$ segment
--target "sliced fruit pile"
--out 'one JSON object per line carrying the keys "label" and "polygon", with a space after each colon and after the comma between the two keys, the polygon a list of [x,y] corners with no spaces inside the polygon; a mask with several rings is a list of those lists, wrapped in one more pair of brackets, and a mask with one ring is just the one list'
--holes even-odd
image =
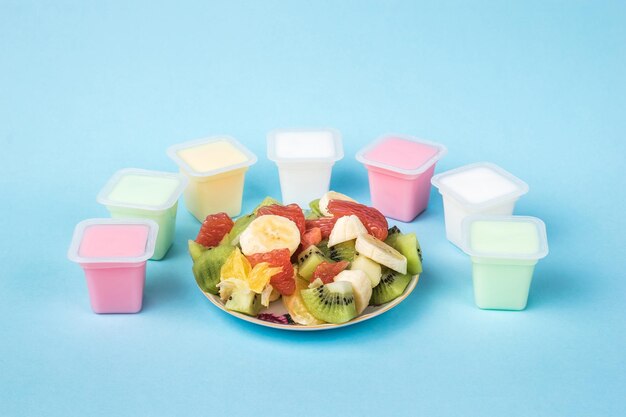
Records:
{"label": "sliced fruit pile", "polygon": [[189,242],[189,251],[194,263],[192,268],[196,281],[203,291],[220,296],[227,309],[256,317],[262,309],[280,298],[294,322],[303,325],[313,325],[325,323],[344,323],[360,315],[368,305],[379,305],[387,303],[403,294],[412,276],[422,272],[422,256],[420,246],[415,233],[404,234],[395,226],[388,228],[387,220],[377,209],[360,204],[344,194],[331,191],[311,203],[307,214],[296,204],[283,205],[268,196],[252,213],[240,217],[234,222],[225,212],[207,216],[195,240]]}

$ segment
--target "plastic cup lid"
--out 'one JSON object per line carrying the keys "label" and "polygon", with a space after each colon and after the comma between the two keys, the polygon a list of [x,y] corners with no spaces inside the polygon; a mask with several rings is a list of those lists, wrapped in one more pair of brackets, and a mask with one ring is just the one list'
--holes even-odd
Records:
{"label": "plastic cup lid", "polygon": [[[73,262],[81,264],[133,263],[144,262],[153,256],[159,227],[157,223],[148,219],[129,219],[95,218],[81,221],[75,228],[68,252],[68,259]],[[136,233],[136,228],[134,236],[130,234],[128,228],[123,226],[137,227],[147,229],[141,233]],[[98,225],[106,228],[100,237],[97,231]],[[98,240],[104,240],[108,244],[104,246],[97,245]],[[95,228],[94,232],[90,234],[90,230]]]}
{"label": "plastic cup lid", "polygon": [[[97,202],[106,206],[112,206],[156,211],[168,209],[175,204],[186,187],[188,183],[188,179],[183,175],[176,173],[154,171],[132,168],[128,168],[117,171],[109,180],[97,196]],[[119,184],[123,186],[123,181],[132,181],[132,177],[142,177],[142,183],[130,184],[129,187],[141,187],[142,191],[129,196],[114,194]],[[153,200],[149,197],[142,197],[140,193],[149,191],[150,188],[156,188],[160,189],[159,194]],[[166,187],[170,189],[169,194],[164,196],[162,190]]]}
{"label": "plastic cup lid", "polygon": [[324,128],[322,129],[278,129],[270,131],[267,136],[267,155],[269,159],[277,163],[286,163],[321,162],[332,163],[342,159],[344,155],[341,135],[339,131],[331,128]]}
{"label": "plastic cup lid", "polygon": [[432,177],[431,182],[433,186],[437,187],[442,195],[451,197],[468,209],[476,211],[518,198],[528,192],[529,188],[525,182],[495,164],[486,162],[480,162],[467,165],[438,174]]}
{"label": "plastic cup lid", "polygon": [[538,218],[527,216],[474,215],[465,218],[462,223],[463,237],[462,250],[472,257],[516,260],[535,260],[543,258],[548,254],[548,246],[545,223]]}
{"label": "plastic cup lid", "polygon": [[[191,176],[198,177],[207,177],[251,166],[257,162],[257,157],[253,153],[232,137],[228,136],[215,136],[191,141],[170,146],[167,150],[167,155],[178,164],[179,167]],[[216,154],[211,156],[214,160],[216,168],[212,168],[204,170],[200,169],[194,169],[189,162],[179,155],[180,151],[190,150],[194,148],[201,149],[204,145],[215,144],[221,142],[230,145],[230,149],[235,150],[232,154],[236,156],[235,162],[230,163],[223,155]]]}
{"label": "plastic cup lid", "polygon": [[447,149],[444,145],[410,136],[395,134],[387,134],[380,137],[374,142],[357,152],[356,159],[363,164],[407,175],[415,176],[424,172],[446,155]]}

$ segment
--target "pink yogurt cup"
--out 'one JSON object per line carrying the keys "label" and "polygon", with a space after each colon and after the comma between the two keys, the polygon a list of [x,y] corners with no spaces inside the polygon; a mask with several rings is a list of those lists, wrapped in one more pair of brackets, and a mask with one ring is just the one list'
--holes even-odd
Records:
{"label": "pink yogurt cup", "polygon": [[405,222],[410,222],[427,208],[431,186],[430,180],[434,172],[436,163],[447,153],[446,147],[440,144],[402,135],[389,134],[383,136],[357,153],[356,159],[365,165],[368,171],[370,190],[372,205],[388,217]]}
{"label": "pink yogurt cup", "polygon": [[146,272],[146,261],[153,256],[158,229],[157,223],[148,219],[90,219],[80,222],[75,229],[71,245],[68,252],[68,258],[81,266],[84,270],[92,308],[95,313],[136,313],[141,311]]}

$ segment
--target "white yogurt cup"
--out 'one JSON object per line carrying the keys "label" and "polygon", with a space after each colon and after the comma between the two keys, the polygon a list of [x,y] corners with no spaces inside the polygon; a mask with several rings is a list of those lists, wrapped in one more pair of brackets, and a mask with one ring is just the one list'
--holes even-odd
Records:
{"label": "white yogurt cup", "polygon": [[434,186],[438,188],[443,200],[446,234],[448,240],[457,246],[461,248],[463,241],[463,233],[462,222],[468,216],[474,214],[505,215],[512,215],[515,204],[519,197],[527,193],[529,189],[527,184],[507,171],[492,163],[481,162],[467,165],[435,175],[431,181]]}
{"label": "white yogurt cup", "polygon": [[269,132],[267,138],[267,150],[268,158],[276,163],[279,171],[279,177],[283,204],[296,203],[302,207],[307,207],[309,202],[320,197],[329,190],[332,168],[335,162],[343,158],[343,150],[341,137],[339,131],[332,129],[280,129]]}

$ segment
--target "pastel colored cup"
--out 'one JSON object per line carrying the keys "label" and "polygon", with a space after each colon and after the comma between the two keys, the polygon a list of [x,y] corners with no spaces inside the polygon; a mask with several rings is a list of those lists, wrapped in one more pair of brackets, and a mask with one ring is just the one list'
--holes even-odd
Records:
{"label": "pastel colored cup", "polygon": [[548,254],[548,249],[545,225],[540,219],[524,216],[496,216],[474,215],[466,218],[463,223],[465,241],[462,249],[471,256],[475,304],[481,309],[522,310],[526,308],[531,283],[536,263]]}
{"label": "pastel colored cup", "polygon": [[282,200],[283,204],[296,203],[302,207],[308,207],[309,202],[319,198],[329,190],[333,166],[335,162],[343,158],[343,148],[340,133],[333,129],[280,129],[269,132],[267,138],[267,155],[269,159],[275,162],[278,168]]}
{"label": "pastel colored cup", "polygon": [[159,231],[152,260],[161,260],[172,245],[174,239],[178,199],[187,185],[188,181],[186,177],[181,174],[128,168],[120,170],[113,175],[98,195],[97,201],[106,207],[113,218],[146,218],[155,221],[159,227]]}
{"label": "pastel colored cup", "polygon": [[136,313],[141,311],[146,273],[146,262],[153,254],[159,225],[150,219],[108,219],[90,219],[81,222],[76,226],[68,253],[68,258],[82,267],[86,278],[92,309],[95,313]]}
{"label": "pastel colored cup", "polygon": [[177,163],[181,172],[189,179],[189,183],[184,193],[185,204],[188,210],[201,222],[210,214],[224,212],[233,217],[239,215],[241,211],[245,176],[247,169],[257,161],[256,156],[233,138],[225,136],[218,136],[187,142],[171,146],[167,151],[169,157]]}
{"label": "pastel colored cup", "polygon": [[432,179],[432,184],[438,188],[443,200],[444,216],[447,240],[459,247],[463,246],[462,223],[467,216],[474,214],[509,215],[513,214],[515,204],[519,197],[527,193],[529,188],[526,183],[500,167],[491,163],[482,162],[467,165],[435,175]]}
{"label": "pastel colored cup", "polygon": [[367,167],[372,205],[388,217],[405,222],[410,222],[427,208],[431,187],[430,181],[435,169],[436,164],[447,152],[445,146],[435,143],[408,136],[389,134],[380,138],[357,153],[356,159]]}

